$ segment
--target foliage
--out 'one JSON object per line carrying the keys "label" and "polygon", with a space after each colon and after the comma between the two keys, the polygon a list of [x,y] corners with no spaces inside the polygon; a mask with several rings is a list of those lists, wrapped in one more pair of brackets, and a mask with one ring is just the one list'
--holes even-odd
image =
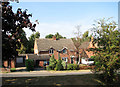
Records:
{"label": "foliage", "polygon": [[50,35],[46,35],[45,38],[51,38],[55,35],[52,34],[48,34]]}
{"label": "foliage", "polygon": [[79,68],[80,67],[76,64],[73,64],[73,70],[78,70]]}
{"label": "foliage", "polygon": [[120,67],[120,32],[117,28],[116,29],[117,25],[114,21],[110,21],[110,19],[104,19],[97,21],[97,27],[92,28],[94,29],[94,34],[95,40],[94,38],[93,44],[97,43],[98,44],[98,48],[92,48],[90,49],[92,52],[93,50],[96,55],[95,57],[94,55],[95,67],[96,65],[95,69],[97,71],[99,71],[97,72],[103,71],[103,76],[102,74],[104,81],[109,82],[115,82],[116,80],[116,72]]}
{"label": "foliage", "polygon": [[27,71],[31,71],[34,70],[34,61],[30,59],[27,59],[25,62],[25,64]]}
{"label": "foliage", "polygon": [[31,14],[27,14],[27,9],[23,11],[19,8],[18,8],[16,13],[13,12],[12,7],[13,6],[8,5],[11,3],[7,2],[2,2],[2,18],[1,16],[2,22],[2,56],[3,60],[5,60],[11,58],[15,58],[18,54],[18,52],[16,50],[18,47],[15,45],[18,44],[22,41],[21,40],[20,38],[22,34],[24,34],[22,29],[24,28],[28,28],[33,31],[35,31],[36,24],[32,24],[29,18],[29,17],[33,16]]}
{"label": "foliage", "polygon": [[90,41],[90,40],[92,36],[91,34],[89,37],[89,31],[88,31],[84,32],[84,34],[82,35],[82,39],[83,43],[85,41]]}
{"label": "foliage", "polygon": [[28,36],[29,41],[28,39],[28,44],[27,48],[26,53],[34,53],[34,46],[35,38],[39,38],[40,37],[40,33],[38,32],[34,33],[36,34],[32,34],[29,38]]}
{"label": "foliage", "polygon": [[67,62],[63,61],[62,62],[63,69],[66,69],[66,63]]}
{"label": "foliage", "polygon": [[58,61],[57,59],[57,63],[55,69],[56,70],[63,70],[62,61],[60,55]]}
{"label": "foliage", "polygon": [[73,70],[73,64],[68,64],[67,66],[67,70]]}
{"label": "foliage", "polygon": [[52,70],[52,67],[49,65],[50,66],[46,66],[46,70]]}
{"label": "foliage", "polygon": [[57,61],[56,60],[54,57],[54,56],[53,54],[50,58],[49,62],[49,66],[51,66],[51,68],[53,71],[56,66]]}
{"label": "foliage", "polygon": [[54,35],[56,38],[57,39],[63,38],[66,39],[66,37],[64,37],[57,32],[55,35],[51,34],[45,36],[45,38],[52,38]]}
{"label": "foliage", "polygon": [[12,72],[16,71],[16,68],[11,68],[10,71]]}
{"label": "foliage", "polygon": [[55,39],[59,39],[62,38],[66,39],[66,37],[64,37],[57,32],[54,36],[57,38]]}

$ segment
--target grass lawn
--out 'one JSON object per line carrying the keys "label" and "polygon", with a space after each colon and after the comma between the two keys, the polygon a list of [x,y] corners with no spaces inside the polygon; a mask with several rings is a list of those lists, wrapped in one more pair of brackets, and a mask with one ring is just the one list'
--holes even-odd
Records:
{"label": "grass lawn", "polygon": [[63,85],[91,85],[95,87],[98,85],[101,86],[99,85],[104,85],[103,81],[102,83],[99,79],[97,79],[95,75],[91,74],[87,74],[85,75],[76,75],[60,76],[50,76],[34,77],[8,77],[2,78],[2,81],[3,87],[6,85],[17,85],[15,86],[20,85],[50,85],[59,86],[63,87]]}

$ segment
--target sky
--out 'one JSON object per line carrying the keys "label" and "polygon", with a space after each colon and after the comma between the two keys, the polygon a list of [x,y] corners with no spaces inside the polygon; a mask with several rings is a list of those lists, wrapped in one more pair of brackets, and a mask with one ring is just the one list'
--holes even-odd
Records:
{"label": "sky", "polygon": [[[22,10],[28,9],[28,13],[32,13],[32,18],[30,18],[33,23],[34,23],[35,20],[38,20],[39,22],[39,23],[36,27],[36,31],[39,31],[40,33],[40,38],[44,38],[46,35],[50,34],[54,34],[57,32],[58,32],[63,36],[68,38],[75,37],[74,31],[75,33],[76,29],[76,26],[79,25],[81,26],[80,29],[81,32],[83,33],[88,30],[89,30],[91,34],[91,28],[93,28],[94,21],[97,20],[104,18],[114,17],[113,18],[112,20],[116,20],[114,21],[118,22],[118,2],[21,2],[19,3],[11,3],[11,4],[13,7],[13,11],[16,12],[17,10],[17,8],[22,8]],[[32,31],[28,29],[24,29],[26,33],[27,37],[29,37],[29,36],[34,33]]]}

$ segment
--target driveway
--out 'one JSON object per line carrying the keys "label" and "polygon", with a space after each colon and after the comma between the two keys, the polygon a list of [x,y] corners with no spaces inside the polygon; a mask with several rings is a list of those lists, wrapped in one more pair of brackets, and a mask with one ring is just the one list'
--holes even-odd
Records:
{"label": "driveway", "polygon": [[54,76],[67,75],[78,75],[87,74],[91,74],[93,73],[89,70],[80,70],[66,71],[49,71],[45,70],[42,70],[38,71],[34,71],[26,72],[28,71],[18,72],[14,72],[6,73],[2,73],[2,77],[30,77],[43,76]]}

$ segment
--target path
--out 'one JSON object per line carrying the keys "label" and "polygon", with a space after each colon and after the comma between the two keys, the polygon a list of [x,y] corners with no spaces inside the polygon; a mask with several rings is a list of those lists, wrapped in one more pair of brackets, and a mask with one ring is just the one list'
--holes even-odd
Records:
{"label": "path", "polygon": [[54,76],[67,75],[76,75],[87,74],[91,74],[93,73],[89,70],[84,70],[70,71],[53,71],[39,70],[41,71],[36,71],[26,72],[28,71],[20,72],[14,72],[6,73],[2,73],[2,77],[30,77],[43,76]]}

